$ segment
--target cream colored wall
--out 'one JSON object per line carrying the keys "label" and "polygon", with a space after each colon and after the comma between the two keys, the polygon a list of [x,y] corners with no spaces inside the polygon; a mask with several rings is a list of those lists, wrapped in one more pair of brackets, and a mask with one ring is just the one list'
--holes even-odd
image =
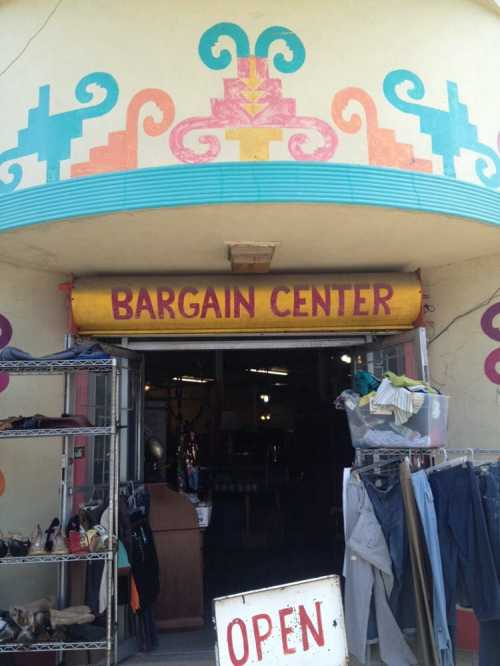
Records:
{"label": "cream colored wall", "polygon": [[[447,112],[447,80],[458,83],[460,101],[468,108],[471,135],[477,128],[477,141],[498,157],[500,89],[496,84],[500,62],[500,16],[480,3],[467,0],[350,1],[294,0],[285,3],[254,0],[250,3],[222,1],[189,0],[180,4],[158,0],[129,1],[117,0],[75,0],[64,2],[21,57],[0,78],[0,153],[17,145],[17,132],[27,126],[27,111],[37,105],[39,86],[50,84],[52,115],[83,107],[73,96],[79,79],[91,72],[110,72],[120,85],[117,106],[104,115],[83,121],[83,135],[71,143],[71,156],[61,163],[61,178],[69,178],[72,164],[88,161],[90,148],[107,145],[110,132],[124,129],[127,106],[134,95],[146,88],[158,88],[170,94],[176,111],[171,129],[188,118],[210,116],[210,100],[223,98],[224,79],[237,77],[235,60],[224,70],[209,69],[197,55],[200,36],[219,21],[237,23],[248,35],[252,53],[257,35],[270,26],[285,26],[299,35],[307,55],[302,69],[290,74],[277,72],[270,61],[270,75],[283,83],[282,95],[296,105],[296,115],[327,123],[338,136],[339,146],[330,161],[366,164],[369,159],[365,113],[355,101],[347,108],[361,113],[362,129],[354,134],[345,133],[333,122],[330,109],[334,94],[349,86],[361,87],[374,99],[379,127],[395,131],[395,135],[377,132],[376,119],[372,114],[369,131],[372,144],[371,164],[395,166],[405,156],[414,165],[401,168],[419,168],[412,158],[427,160],[436,174],[443,174],[442,158],[432,149],[430,135],[421,133],[417,116],[401,112],[389,103],[382,91],[384,77],[394,69],[409,69],[423,80],[427,93],[417,104]],[[14,59],[54,6],[53,0],[24,0],[0,4],[0,71]],[[147,136],[140,128],[136,163],[140,167],[179,164],[179,159],[168,146],[169,130],[156,137]],[[474,167],[481,153],[465,148],[456,160],[456,177],[481,185]],[[19,160],[26,170],[20,187],[45,183],[45,164],[31,154]],[[221,152],[215,161],[239,161],[239,141],[226,139],[222,129],[202,130],[221,140]],[[292,160],[287,142],[298,131],[284,128],[283,140],[269,142],[269,160]],[[306,133],[312,141],[303,145],[305,150],[322,145],[314,130]],[[450,120],[456,138],[464,132],[457,115]],[[256,138],[242,158],[256,159]],[[223,37],[218,44],[234,53],[234,43]],[[115,137],[115,150],[110,158],[115,169],[120,168]],[[0,167],[0,177],[7,181],[8,162]],[[194,149],[199,130],[185,144]],[[151,103],[143,109],[141,117],[156,107]],[[395,141],[409,144],[409,149],[393,145]],[[227,127],[239,127],[233,117]],[[440,136],[447,132],[444,124]]]}
{"label": "cream colored wall", "polygon": [[[0,469],[5,478],[5,492],[0,498],[0,530],[5,534],[11,531],[29,535],[38,521],[45,530],[58,512],[58,484],[60,476],[60,440],[26,439],[22,440],[0,440]],[[64,276],[19,268],[0,263],[0,313],[12,324],[13,334],[10,344],[37,355],[46,354],[63,348],[66,325],[64,298],[57,288]],[[36,413],[59,415],[63,408],[62,378],[11,377],[8,387],[0,393],[0,419],[12,415],[29,415]],[[0,608],[7,608],[10,604],[34,599],[55,589],[55,569],[49,566],[20,568],[0,567]]]}
{"label": "cream colored wall", "polygon": [[[451,397],[449,421],[449,439],[451,447],[500,448],[500,384],[493,383],[485,371],[485,361],[492,352],[500,347],[500,342],[490,338],[482,329],[481,320],[487,310],[500,302],[500,255],[453,264],[425,271],[423,276],[427,310],[428,334],[431,341],[429,351],[432,382]],[[493,326],[500,327],[500,316],[493,319]],[[461,317],[445,332],[441,333],[456,317]]]}

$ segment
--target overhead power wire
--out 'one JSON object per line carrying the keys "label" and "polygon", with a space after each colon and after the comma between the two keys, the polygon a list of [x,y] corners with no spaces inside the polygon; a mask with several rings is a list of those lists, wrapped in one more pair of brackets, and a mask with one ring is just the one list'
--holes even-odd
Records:
{"label": "overhead power wire", "polygon": [[430,345],[447,332],[455,323],[461,319],[470,315],[488,305],[496,298],[500,295],[500,286],[493,293],[490,297],[475,306],[453,318],[443,329],[430,340],[428,344]]}
{"label": "overhead power wire", "polygon": [[0,77],[7,73],[11,68],[23,55],[27,50],[31,44],[44,29],[62,4],[63,0],[58,0],[58,1],[53,8],[49,13],[46,18],[37,30],[33,34],[28,40],[24,46],[18,54],[6,65],[4,69],[0,71]]}

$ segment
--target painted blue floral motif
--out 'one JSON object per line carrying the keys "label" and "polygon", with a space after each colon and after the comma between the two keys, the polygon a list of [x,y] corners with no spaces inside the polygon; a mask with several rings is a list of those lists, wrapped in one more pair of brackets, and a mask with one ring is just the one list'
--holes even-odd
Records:
{"label": "painted blue floral motif", "polygon": [[[228,37],[234,41],[237,58],[245,58],[250,56],[250,42],[247,34],[238,24],[223,22],[213,26],[202,35],[199,45],[199,55],[204,64],[211,69],[222,70],[231,65],[232,57],[230,51],[224,48],[220,50],[219,55],[214,55],[214,48],[218,43],[221,37]],[[273,59],[274,66],[281,73],[292,73],[301,68],[305,60],[305,48],[299,37],[292,31],[285,27],[279,26],[272,26],[263,31],[257,39],[255,46],[255,57],[260,58],[267,58],[272,44],[279,41],[284,41],[286,46],[291,52],[291,58],[285,57],[284,53],[277,53]]]}
{"label": "painted blue floral motif", "polygon": [[444,175],[456,178],[455,158],[459,156],[462,149],[466,149],[487,157],[477,159],[475,168],[477,176],[484,185],[495,188],[500,187],[500,158],[496,151],[478,140],[477,126],[470,123],[469,118],[468,107],[459,100],[458,86],[455,82],[447,81],[448,111],[413,103],[400,98],[397,92],[397,87],[402,84],[410,84],[406,95],[412,100],[422,100],[425,95],[425,88],[421,79],[413,72],[401,69],[390,72],[384,79],[383,88],[385,96],[392,105],[402,111],[420,117],[420,131],[431,136],[433,153],[442,157]]}
{"label": "painted blue floral motif", "polygon": [[[104,115],[114,107],[118,99],[118,85],[114,77],[108,73],[94,72],[83,77],[76,86],[75,97],[81,104],[87,104],[93,100],[95,95],[88,90],[90,86],[95,85],[105,90],[104,99],[97,104],[52,115],[50,113],[50,86],[46,85],[39,88],[38,106],[28,111],[28,126],[18,132],[18,145],[0,154],[0,165],[7,162],[36,154],[38,161],[46,162],[46,183],[60,181],[60,163],[71,157],[71,144],[74,139],[82,137],[84,120]],[[14,190],[21,181],[23,173],[21,165],[14,163],[7,169],[11,177],[10,182],[0,182],[0,194]]]}

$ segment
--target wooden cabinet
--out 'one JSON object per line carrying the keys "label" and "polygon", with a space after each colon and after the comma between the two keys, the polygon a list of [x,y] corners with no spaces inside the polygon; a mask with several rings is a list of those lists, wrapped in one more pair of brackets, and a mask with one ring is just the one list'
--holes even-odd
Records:
{"label": "wooden cabinet", "polygon": [[155,607],[155,619],[160,631],[199,627],[203,625],[203,573],[202,534],[199,528],[195,508],[186,497],[170,489],[163,483],[147,485],[151,498],[150,524],[154,535],[160,567],[160,595]]}

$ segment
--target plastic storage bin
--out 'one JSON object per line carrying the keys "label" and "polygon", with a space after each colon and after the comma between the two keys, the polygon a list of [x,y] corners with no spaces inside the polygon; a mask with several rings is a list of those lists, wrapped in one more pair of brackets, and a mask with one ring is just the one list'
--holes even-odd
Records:
{"label": "plastic storage bin", "polygon": [[376,414],[369,404],[351,409],[346,404],[346,408],[353,446],[361,448],[374,448],[441,447],[445,447],[447,442],[448,396],[430,394],[426,394],[421,409],[403,425],[397,425],[393,414]]}

